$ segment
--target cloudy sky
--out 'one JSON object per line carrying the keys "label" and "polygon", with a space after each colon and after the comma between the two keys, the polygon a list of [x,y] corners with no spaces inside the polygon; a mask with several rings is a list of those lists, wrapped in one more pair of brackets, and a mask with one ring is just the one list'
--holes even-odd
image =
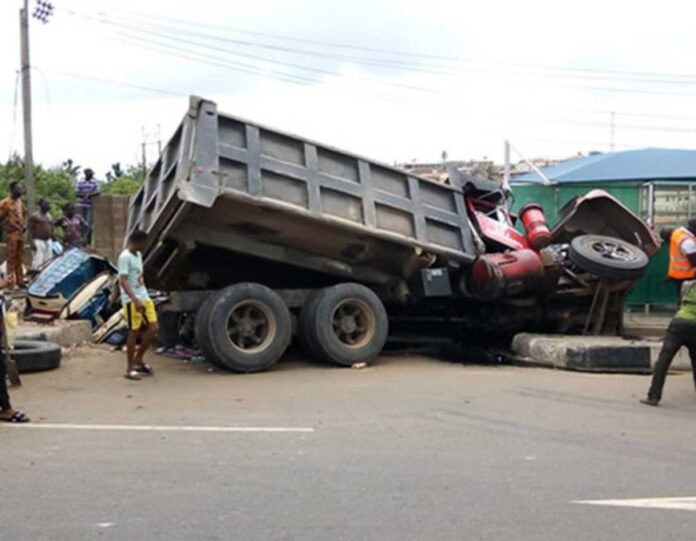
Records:
{"label": "cloudy sky", "polygon": [[[167,139],[184,113],[189,93],[216,99],[221,110],[388,162],[435,161],[445,150],[451,159],[490,157],[500,162],[505,138],[528,157],[571,155],[592,150],[608,151],[611,144],[611,112],[615,112],[615,149],[651,146],[696,148],[696,33],[692,30],[696,10],[690,2],[559,1],[333,0],[257,0],[246,2],[203,0],[54,0],[55,14],[48,24],[31,22],[35,152],[37,163],[57,164],[69,157],[83,165],[93,165],[101,177],[112,162],[131,163],[139,159],[142,140]],[[21,107],[13,107],[19,59],[18,14],[20,0],[0,1],[0,159],[22,148]],[[150,159],[155,159],[155,144],[148,146]]]}

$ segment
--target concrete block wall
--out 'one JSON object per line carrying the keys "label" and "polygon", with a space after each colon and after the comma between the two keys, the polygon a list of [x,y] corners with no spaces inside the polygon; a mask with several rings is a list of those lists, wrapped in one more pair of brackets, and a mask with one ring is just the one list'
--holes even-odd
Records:
{"label": "concrete block wall", "polygon": [[130,197],[123,195],[110,195],[102,194],[94,199],[93,205],[94,211],[94,231],[93,236],[95,249],[115,263],[123,247],[123,243],[126,232],[128,212]]}

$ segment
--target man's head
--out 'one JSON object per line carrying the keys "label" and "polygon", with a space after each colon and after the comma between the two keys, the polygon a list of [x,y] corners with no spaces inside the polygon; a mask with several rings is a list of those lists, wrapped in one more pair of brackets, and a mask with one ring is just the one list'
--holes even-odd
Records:
{"label": "man's head", "polygon": [[692,234],[696,235],[696,218],[692,219],[691,219],[688,221],[687,228]]}
{"label": "man's head", "polygon": [[39,201],[39,207],[40,211],[44,213],[48,213],[51,207],[50,203],[47,198],[43,197],[41,197]]}
{"label": "man's head", "polygon": [[10,193],[12,198],[16,199],[22,196],[22,187],[21,183],[17,181],[14,181],[9,184]]}
{"label": "man's head", "polygon": [[87,168],[84,170],[84,174],[85,180],[89,181],[93,179],[94,175],[94,173],[92,169],[91,168]]}
{"label": "man's head", "polygon": [[65,215],[69,218],[73,217],[75,213],[75,207],[73,203],[66,203],[63,208],[63,211]]}
{"label": "man's head", "polygon": [[128,246],[131,251],[135,252],[142,251],[145,247],[147,239],[147,234],[143,231],[139,229],[135,229],[130,235],[128,239]]}
{"label": "man's head", "polygon": [[671,238],[673,233],[675,229],[672,227],[664,227],[660,229],[659,234],[660,237],[663,241],[664,242],[668,244],[671,242]]}

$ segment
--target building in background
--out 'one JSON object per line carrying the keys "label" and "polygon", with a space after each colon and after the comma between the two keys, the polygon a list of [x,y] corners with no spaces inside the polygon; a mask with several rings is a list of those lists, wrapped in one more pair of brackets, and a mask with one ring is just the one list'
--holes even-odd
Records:
{"label": "building in background", "polygon": [[[666,226],[684,225],[689,218],[696,217],[696,150],[646,148],[638,150],[598,154],[565,162],[541,169],[549,184],[534,171],[514,176],[512,182],[516,199],[514,208],[519,208],[526,203],[534,201],[542,204],[550,223],[554,223],[564,205],[575,196],[582,195],[593,189],[600,188],[610,193],[639,215],[657,230]],[[671,306],[677,303],[674,288],[665,282],[668,263],[668,246],[663,246],[660,252],[652,261],[645,276],[636,286],[629,299],[629,304],[647,307]]]}

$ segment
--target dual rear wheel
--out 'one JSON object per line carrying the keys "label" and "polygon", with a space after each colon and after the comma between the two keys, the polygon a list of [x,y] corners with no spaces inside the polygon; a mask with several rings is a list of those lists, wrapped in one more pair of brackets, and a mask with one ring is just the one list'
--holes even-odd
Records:
{"label": "dual rear wheel", "polygon": [[[256,372],[268,369],[279,360],[289,345],[292,335],[292,320],[289,310],[282,298],[268,287],[253,283],[242,283],[231,286],[208,297],[198,310],[195,328],[196,339],[203,354],[218,365],[239,372]],[[377,295],[368,288],[359,284],[345,283],[312,292],[301,310],[298,323],[298,335],[307,352],[316,360],[347,366],[360,362],[370,362],[380,353],[386,341],[388,329],[386,310]]]}

